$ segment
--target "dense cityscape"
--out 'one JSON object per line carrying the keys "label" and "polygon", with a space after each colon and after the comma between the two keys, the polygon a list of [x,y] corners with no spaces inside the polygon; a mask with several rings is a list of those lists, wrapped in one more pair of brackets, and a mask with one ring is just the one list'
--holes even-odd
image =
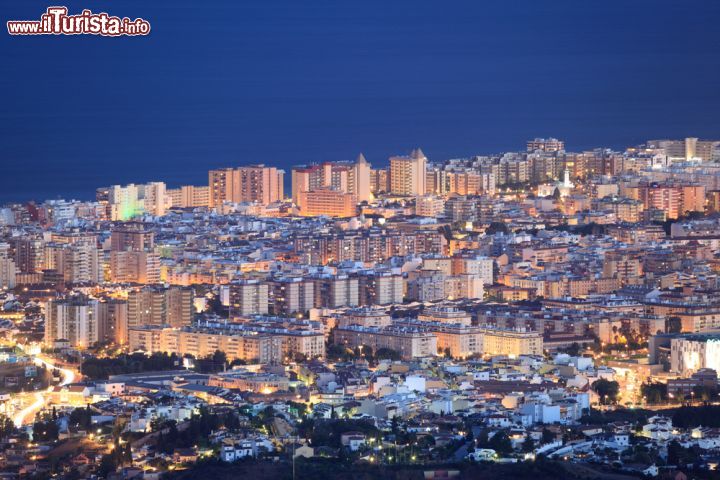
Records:
{"label": "dense cityscape", "polygon": [[246,478],[644,478],[716,478],[720,455],[720,276],[720,141],[694,138],[649,140],[621,151],[603,148],[573,153],[557,138],[534,138],[517,151],[449,159],[429,159],[419,147],[386,159],[357,159],[295,166],[288,173],[272,165],[243,165],[211,170],[194,185],[170,186],[161,178],[149,183],[98,186],[94,201],[58,199],[0,205],[0,478]]}

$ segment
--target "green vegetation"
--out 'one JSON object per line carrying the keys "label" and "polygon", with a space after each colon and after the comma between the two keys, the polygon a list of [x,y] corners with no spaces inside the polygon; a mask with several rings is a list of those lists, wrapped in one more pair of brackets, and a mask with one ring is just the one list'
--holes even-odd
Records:
{"label": "green vegetation", "polygon": [[211,432],[223,426],[232,431],[240,427],[237,415],[233,412],[228,412],[223,415],[212,413],[205,407],[201,407],[199,413],[195,414],[181,427],[174,420],[156,419],[151,424],[151,428],[154,432],[158,432],[156,444],[158,451],[170,454],[177,448],[188,448],[195,445],[208,446],[208,439]]}
{"label": "green vegetation", "polygon": [[300,436],[311,440],[312,446],[326,446],[338,449],[341,445],[341,435],[346,432],[353,431],[358,431],[363,433],[369,437],[379,437],[380,432],[370,421],[364,420],[334,419],[327,420],[323,419],[308,419],[299,425],[298,432]]}
{"label": "green vegetation", "polygon": [[113,446],[111,453],[102,456],[99,467],[99,474],[102,476],[106,476],[110,473],[115,471],[119,467],[128,465],[132,463],[132,452],[130,443],[123,445],[117,439]]}
{"label": "green vegetation", "polygon": [[651,404],[664,403],[668,401],[669,399],[667,388],[667,385],[663,383],[649,383],[641,385],[641,395],[645,398],[646,402]]}
{"label": "green vegetation", "polygon": [[339,362],[347,362],[362,358],[366,359],[371,364],[375,364],[381,360],[386,360],[396,361],[402,358],[399,352],[386,348],[381,348],[374,352],[372,347],[365,345],[351,349],[343,345],[335,344],[330,344],[327,349],[327,357],[328,361]]}
{"label": "green vegetation", "polygon": [[487,448],[495,450],[499,454],[504,455],[511,454],[513,451],[512,443],[506,432],[501,430],[496,433],[490,438],[488,440],[488,435],[486,431],[482,431],[478,439],[477,446],[480,448]]}
{"label": "green vegetation", "polygon": [[[459,470],[458,480],[468,479],[481,480],[539,480],[576,478],[561,462],[539,459],[534,462],[525,462],[514,464],[480,463],[443,463],[408,465],[381,465],[364,462],[347,463],[339,462],[335,459],[312,458],[310,459],[298,458],[295,463],[295,479],[300,480],[403,480],[423,478],[423,471],[436,471]],[[233,464],[207,464],[186,470],[168,474],[167,478],[174,480],[194,480],[198,478],[210,478],[217,480],[244,478],[251,478],[255,480],[289,480],[293,478],[292,467],[289,463],[278,462],[247,461]]]}
{"label": "green vegetation", "polygon": [[213,355],[200,359],[195,360],[195,370],[202,373],[213,373],[223,371],[227,364],[227,357],[224,351],[216,350]]}
{"label": "green vegetation", "polygon": [[580,423],[588,425],[606,425],[613,422],[627,422],[634,423],[645,422],[651,416],[658,414],[666,414],[663,412],[654,412],[649,410],[637,409],[617,408],[617,409],[604,412],[593,410],[586,415],[580,418]]}
{"label": "green vegetation", "polygon": [[0,413],[0,439],[4,439],[11,435],[16,434],[17,430],[12,420],[6,415]]}
{"label": "green vegetation", "polygon": [[89,430],[92,424],[91,419],[93,413],[89,406],[82,408],[77,408],[70,413],[69,420],[69,427],[78,430]]}
{"label": "green vegetation", "polygon": [[81,370],[83,375],[88,377],[93,380],[102,379],[107,379],[109,376],[114,375],[152,371],[171,370],[180,367],[180,358],[175,354],[160,353],[156,352],[149,356],[143,353],[124,354],[113,358],[99,358],[93,357],[84,359]]}
{"label": "green vegetation", "polygon": [[693,428],[698,426],[711,427],[715,428],[720,427],[720,406],[714,405],[705,405],[703,406],[684,406],[676,409],[672,415],[673,426],[681,428]]}
{"label": "green vegetation", "polygon": [[507,234],[510,232],[508,227],[505,223],[501,222],[491,222],[489,226],[485,232],[488,235],[493,235],[499,233]]}
{"label": "green vegetation", "polygon": [[33,432],[32,436],[34,442],[44,442],[58,440],[59,430],[55,417],[46,414],[44,417],[36,421],[33,425]]}
{"label": "green vegetation", "polygon": [[619,391],[619,386],[618,382],[606,380],[601,378],[593,383],[591,387],[598,395],[602,404],[605,405],[611,404],[616,402]]}
{"label": "green vegetation", "polygon": [[670,465],[685,465],[697,462],[700,458],[700,451],[699,447],[695,446],[689,448],[685,448],[679,444],[676,440],[672,440],[667,447],[668,452],[667,463]]}

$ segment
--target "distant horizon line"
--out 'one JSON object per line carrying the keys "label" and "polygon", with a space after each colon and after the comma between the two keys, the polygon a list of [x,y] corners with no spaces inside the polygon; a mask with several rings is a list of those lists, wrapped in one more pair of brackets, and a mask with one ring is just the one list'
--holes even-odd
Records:
{"label": "distant horizon line", "polygon": [[[164,180],[148,179],[122,183],[110,183],[105,186],[98,186],[89,191],[86,198],[82,195],[74,196],[60,193],[55,196],[46,197],[41,200],[34,198],[26,200],[0,200],[0,206],[4,207],[13,204],[41,204],[47,201],[57,200],[80,201],[91,201],[99,188],[107,188],[117,185],[142,185],[154,182],[160,182],[165,183],[166,187],[174,189],[184,186],[207,186],[203,184],[176,182],[169,182]],[[489,153],[482,153],[465,156],[450,156],[438,162],[444,162],[457,159],[470,159],[476,157],[489,157],[501,155],[508,153],[530,153],[525,150],[502,150]],[[649,142],[656,141],[680,141],[692,138],[701,141],[720,141],[708,138],[685,136],[687,137],[660,137],[647,139],[644,143],[624,147],[625,150],[644,146]],[[284,175],[289,172],[283,168],[279,168],[266,161],[256,161],[250,163],[208,168],[205,172],[227,168],[234,168],[256,166],[274,167],[283,171]],[[345,159],[338,159],[334,160],[320,160],[307,163],[298,163],[289,168],[290,173],[296,168],[331,163],[348,162],[353,164],[357,160]],[[601,150],[619,151],[617,146],[594,146],[596,147],[584,148],[576,151],[565,148],[562,152],[571,153],[580,153]],[[534,137],[525,141],[526,143],[537,140],[556,140],[562,142],[567,148],[567,141],[551,135]],[[385,168],[389,166],[389,159],[395,156],[409,155],[407,153],[388,156],[382,163],[376,164],[380,168]],[[291,186],[291,181],[284,177],[284,187]],[[428,164],[436,164],[429,157],[425,155],[428,160]],[[410,153],[417,148],[423,148],[418,146],[409,150]],[[372,168],[373,162],[366,160]],[[366,155],[361,151],[357,155]]]}

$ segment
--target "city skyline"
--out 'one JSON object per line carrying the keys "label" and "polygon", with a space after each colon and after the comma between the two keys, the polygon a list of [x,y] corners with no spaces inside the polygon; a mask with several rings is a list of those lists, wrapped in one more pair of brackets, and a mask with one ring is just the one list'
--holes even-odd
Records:
{"label": "city skyline", "polygon": [[717,480],[720,461],[720,53],[720,3],[716,0],[578,0],[336,1],[329,0],[97,1],[49,5],[29,0],[5,2],[0,40],[0,322],[0,480],[177,480],[250,478],[260,480],[602,479]]}
{"label": "city skyline", "polygon": [[[428,159],[421,148],[413,148],[403,153],[389,155],[382,161],[369,162],[363,153],[359,152],[356,160],[328,160],[290,165],[286,170],[275,165],[258,162],[243,164],[230,164],[208,170],[219,172],[228,170],[259,167],[267,167],[275,169],[282,173],[284,177],[280,184],[285,192],[295,193],[292,174],[297,170],[317,168],[323,165],[343,165],[354,164],[361,157],[370,167],[374,166],[390,171],[393,159],[410,158],[418,150],[430,165],[442,165],[448,161],[467,160],[478,157],[498,158],[506,153],[522,152],[522,149],[518,149],[489,153],[478,153],[468,156]],[[4,199],[0,193],[0,204],[21,203],[32,201],[38,203],[48,200],[79,200],[84,201],[96,199],[98,189],[123,185],[120,183],[106,182],[100,186],[96,186],[81,195],[65,195],[59,194],[55,197],[29,198],[24,200],[11,198]],[[657,142],[670,141],[685,141],[690,140],[708,143],[714,143],[718,140],[694,137],[684,139],[674,138],[652,139],[638,145],[626,146],[626,150],[649,146],[655,149]],[[126,185],[139,185],[157,183],[164,183],[166,188],[178,188],[192,183],[168,183],[162,178],[129,181]],[[566,151],[565,140],[557,140],[554,136],[545,137],[533,137],[525,142],[528,147],[533,142],[549,140],[561,142],[562,146],[561,150]],[[576,153],[608,150],[619,154],[622,150],[617,151],[607,146],[601,146],[588,150],[579,150],[567,149],[568,153]],[[297,204],[297,198],[293,195],[281,195],[274,200],[291,199]],[[693,159],[692,155],[688,156],[673,152],[672,156]],[[194,182],[195,185],[203,185],[207,182]],[[713,151],[709,150],[710,156]]]}

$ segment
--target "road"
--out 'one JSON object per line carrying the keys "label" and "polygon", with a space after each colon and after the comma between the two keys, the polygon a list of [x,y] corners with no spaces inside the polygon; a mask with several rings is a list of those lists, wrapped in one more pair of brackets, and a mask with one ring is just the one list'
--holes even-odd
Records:
{"label": "road", "polygon": [[[52,386],[45,390],[37,392],[24,392],[13,396],[21,404],[32,402],[13,415],[13,421],[18,428],[33,421],[36,415],[45,405],[49,403],[49,395],[53,388]],[[58,367],[54,364],[52,359],[41,354],[33,355],[34,362],[38,365],[43,365],[51,371],[58,370],[62,378],[59,385],[64,386],[73,383],[79,377],[79,373],[71,369]],[[20,344],[17,346],[25,352],[26,346]]]}

